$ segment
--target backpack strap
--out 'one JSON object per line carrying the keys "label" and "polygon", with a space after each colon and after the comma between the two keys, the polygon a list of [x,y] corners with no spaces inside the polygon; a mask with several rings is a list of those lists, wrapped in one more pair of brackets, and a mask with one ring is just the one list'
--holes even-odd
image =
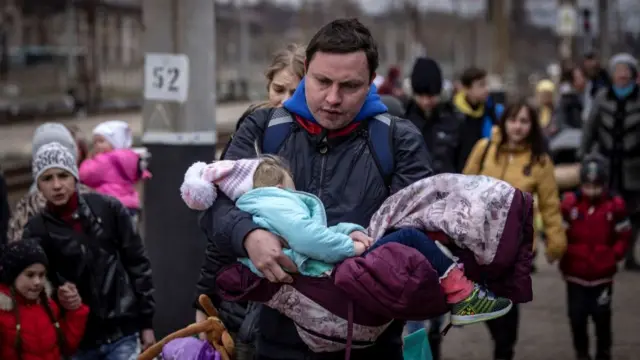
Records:
{"label": "backpack strap", "polygon": [[265,129],[262,142],[262,153],[269,154],[276,155],[290,134],[291,132],[294,121],[293,117],[289,111],[283,108],[276,108],[272,113]]}
{"label": "backpack strap", "polygon": [[393,128],[395,124],[393,117],[386,113],[371,118],[368,122],[368,142],[370,150],[387,186],[390,186],[391,181],[391,177],[395,168],[393,145]]}

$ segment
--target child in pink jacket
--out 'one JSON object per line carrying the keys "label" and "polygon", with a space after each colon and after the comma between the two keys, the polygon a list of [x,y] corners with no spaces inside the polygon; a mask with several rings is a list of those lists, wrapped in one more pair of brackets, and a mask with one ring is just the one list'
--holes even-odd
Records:
{"label": "child in pink jacket", "polygon": [[80,181],[100,193],[116,197],[129,211],[136,224],[140,207],[140,198],[135,186],[140,180],[149,178],[151,174],[145,169],[139,155],[131,149],[132,143],[132,132],[127,122],[116,120],[101,123],[93,131],[93,155],[85,160],[79,168]]}

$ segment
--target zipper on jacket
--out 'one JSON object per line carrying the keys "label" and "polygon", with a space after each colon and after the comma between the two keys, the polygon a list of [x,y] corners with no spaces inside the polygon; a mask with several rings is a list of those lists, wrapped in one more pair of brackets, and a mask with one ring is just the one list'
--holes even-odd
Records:
{"label": "zipper on jacket", "polygon": [[318,190],[317,197],[320,198],[322,197],[322,193],[324,178],[327,159],[327,154],[329,150],[326,130],[323,130],[321,142],[317,146],[318,151],[321,155],[322,159],[321,164],[320,174],[318,186]]}

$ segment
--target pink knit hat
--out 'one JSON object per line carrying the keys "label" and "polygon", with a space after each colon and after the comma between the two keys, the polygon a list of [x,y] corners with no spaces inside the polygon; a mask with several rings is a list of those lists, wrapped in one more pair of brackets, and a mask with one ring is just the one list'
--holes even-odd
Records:
{"label": "pink knit hat", "polygon": [[202,162],[198,162],[192,165],[187,171],[180,189],[182,198],[189,208],[196,210],[204,210],[210,207],[217,197],[216,186],[233,201],[237,200],[241,196],[253,188],[253,176],[260,162],[258,159],[243,159],[234,161],[228,160],[216,161],[210,164]]}

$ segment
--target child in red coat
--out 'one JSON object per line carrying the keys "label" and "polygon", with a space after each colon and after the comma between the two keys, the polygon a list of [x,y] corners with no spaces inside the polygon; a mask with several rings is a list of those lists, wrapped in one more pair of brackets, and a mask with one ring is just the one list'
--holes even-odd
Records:
{"label": "child in red coat", "polygon": [[0,360],[59,360],[74,353],[82,339],[89,312],[88,307],[82,304],[74,285],[66,284],[57,291],[67,293],[68,297],[75,299],[63,313],[50,297],[50,290],[47,285],[46,278],[47,257],[36,241],[29,239],[13,243],[0,251]]}
{"label": "child in red coat", "polygon": [[612,331],[611,320],[611,302],[613,277],[617,270],[617,264],[624,256],[631,234],[631,225],[627,215],[624,200],[619,196],[613,194],[606,189],[608,174],[606,161],[598,156],[589,156],[582,162],[580,190],[564,193],[561,206],[563,217],[565,221],[568,244],[567,250],[560,263],[560,268],[567,282],[568,300],[568,310],[573,337],[573,344],[579,360],[591,359],[589,352],[589,342],[587,328],[588,318],[592,317],[596,330],[596,360],[611,360]]}

